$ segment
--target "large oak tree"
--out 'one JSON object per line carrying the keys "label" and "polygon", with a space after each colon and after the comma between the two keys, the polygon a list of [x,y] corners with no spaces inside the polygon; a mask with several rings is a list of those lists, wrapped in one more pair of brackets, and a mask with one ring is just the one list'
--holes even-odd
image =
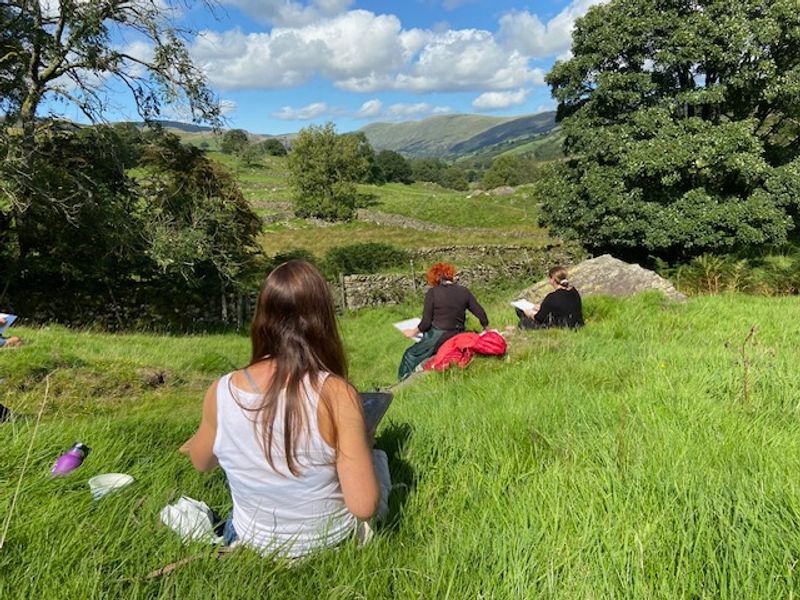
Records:
{"label": "large oak tree", "polygon": [[640,258],[651,256],[679,259],[709,251],[725,252],[783,243],[796,230],[800,187],[800,12],[797,0],[616,0],[593,8],[575,24],[571,59],[557,63],[546,78],[559,105],[569,160],[545,183],[544,219],[558,231],[578,238],[589,248]]}

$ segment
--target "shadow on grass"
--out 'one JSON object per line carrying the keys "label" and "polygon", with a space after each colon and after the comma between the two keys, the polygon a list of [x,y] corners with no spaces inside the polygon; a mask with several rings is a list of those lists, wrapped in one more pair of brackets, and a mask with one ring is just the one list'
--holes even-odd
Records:
{"label": "shadow on grass", "polygon": [[389,532],[394,532],[398,530],[403,516],[403,509],[411,492],[416,485],[416,476],[411,464],[402,458],[405,447],[413,432],[412,426],[407,423],[392,423],[382,431],[376,441],[376,447],[387,453],[393,487],[389,500],[389,514],[380,529]]}
{"label": "shadow on grass", "polygon": [[356,196],[356,203],[355,201],[356,208],[368,208],[379,204],[379,195],[372,193],[357,193]]}

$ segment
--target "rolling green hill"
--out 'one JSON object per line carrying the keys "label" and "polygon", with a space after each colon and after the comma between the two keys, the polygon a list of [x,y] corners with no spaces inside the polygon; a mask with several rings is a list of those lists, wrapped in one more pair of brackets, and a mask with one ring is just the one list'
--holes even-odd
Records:
{"label": "rolling green hill", "polygon": [[501,153],[516,145],[524,144],[549,133],[556,127],[554,111],[518,117],[495,117],[465,114],[438,116],[422,120],[399,123],[373,123],[361,129],[376,150],[390,149],[415,157],[455,157],[487,153],[491,155]]}

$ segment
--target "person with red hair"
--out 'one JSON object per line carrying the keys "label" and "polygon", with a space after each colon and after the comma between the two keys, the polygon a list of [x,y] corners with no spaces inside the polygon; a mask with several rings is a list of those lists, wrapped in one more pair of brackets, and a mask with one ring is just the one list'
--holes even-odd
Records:
{"label": "person with red hair", "polygon": [[489,322],[486,312],[467,288],[455,283],[455,268],[449,263],[435,263],[425,274],[430,287],[425,296],[422,319],[417,327],[404,331],[405,336],[413,338],[422,332],[423,339],[407,349],[402,358],[398,372],[398,379],[403,380],[411,374],[419,364],[432,356],[445,341],[465,330],[466,310],[470,311],[479,321],[484,330],[488,329]]}

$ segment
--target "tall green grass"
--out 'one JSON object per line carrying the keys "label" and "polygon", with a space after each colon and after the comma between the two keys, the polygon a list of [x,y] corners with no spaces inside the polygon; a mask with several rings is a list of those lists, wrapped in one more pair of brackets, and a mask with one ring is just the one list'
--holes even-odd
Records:
{"label": "tall green grass", "polygon": [[[476,359],[466,370],[427,375],[401,388],[378,434],[377,446],[388,450],[394,482],[390,518],[367,549],[348,543],[294,565],[274,563],[243,549],[219,560],[203,545],[183,546],[174,533],[158,525],[158,510],[183,493],[204,500],[223,514],[231,507],[222,473],[197,474],[175,449],[197,425],[203,389],[217,376],[247,360],[248,340],[238,334],[193,337],[115,336],[53,328],[20,330],[28,346],[0,353],[0,370],[6,378],[0,401],[27,415],[36,414],[49,372],[51,397],[39,428],[0,561],[0,598],[39,598],[790,598],[799,591],[796,569],[800,548],[800,373],[796,351],[800,322],[797,299],[727,295],[697,298],[681,306],[647,295],[628,300],[587,299],[587,327],[578,332],[548,331],[514,334],[508,359]],[[363,389],[391,383],[405,342],[389,325],[419,308],[409,305],[347,315],[341,320],[356,384]],[[33,430],[33,418],[0,425],[0,515],[6,516]],[[66,479],[49,480],[47,474],[52,461],[76,439],[95,449],[81,468]],[[85,483],[88,477],[106,471],[127,471],[137,479],[131,487],[93,503]],[[494,326],[512,322],[512,310],[501,300],[486,302]],[[154,580],[144,576],[160,566],[192,556],[201,557]],[[152,384],[152,370],[162,370],[163,383]]]}

